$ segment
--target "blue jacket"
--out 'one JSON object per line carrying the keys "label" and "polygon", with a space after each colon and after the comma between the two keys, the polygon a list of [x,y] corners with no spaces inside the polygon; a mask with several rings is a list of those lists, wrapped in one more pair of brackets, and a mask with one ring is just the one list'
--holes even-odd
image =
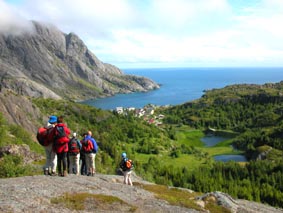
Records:
{"label": "blue jacket", "polygon": [[89,135],[87,135],[85,139],[87,140],[91,140],[93,144],[94,149],[93,152],[93,153],[97,153],[98,151],[98,146],[94,138],[93,138]]}

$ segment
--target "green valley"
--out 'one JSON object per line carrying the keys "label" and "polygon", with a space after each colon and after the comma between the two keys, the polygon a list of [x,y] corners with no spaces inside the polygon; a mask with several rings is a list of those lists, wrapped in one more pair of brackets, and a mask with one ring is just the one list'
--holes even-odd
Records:
{"label": "green valley", "polygon": [[[144,179],[160,184],[188,188],[200,192],[221,191],[226,192],[235,197],[269,204],[275,206],[283,207],[283,136],[283,98],[282,94],[283,82],[277,84],[255,85],[235,85],[207,91],[203,97],[197,100],[180,105],[167,108],[161,107],[155,108],[156,112],[164,115],[163,124],[158,126],[149,123],[133,114],[122,115],[115,112],[101,110],[96,108],[64,100],[42,99],[33,99],[33,104],[40,109],[44,115],[64,115],[69,128],[80,135],[90,129],[99,145],[99,152],[96,159],[97,172],[107,174],[115,174],[121,157],[120,154],[124,151],[134,160],[135,172]],[[4,143],[26,143],[31,140],[31,134],[26,132],[19,126],[15,132],[15,127],[6,124],[3,117],[1,121],[1,136],[8,139]],[[244,154],[249,161],[245,163],[229,162],[216,162],[213,157],[226,154]],[[205,146],[201,139],[209,134],[228,138],[214,146]],[[6,165],[0,162],[0,171],[7,171],[4,167],[13,165],[22,159],[9,159],[5,155]],[[33,170],[25,168],[21,174],[9,174],[1,173],[1,177],[5,177],[25,175]],[[42,153],[40,145],[28,142],[34,151]],[[22,133],[16,135],[16,131]]]}

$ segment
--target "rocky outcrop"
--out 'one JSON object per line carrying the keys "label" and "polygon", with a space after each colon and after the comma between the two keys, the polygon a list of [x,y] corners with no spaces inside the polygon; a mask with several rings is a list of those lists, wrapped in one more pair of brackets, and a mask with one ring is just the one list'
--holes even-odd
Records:
{"label": "rocky outcrop", "polygon": [[0,111],[3,116],[8,123],[10,124],[14,124],[19,125],[25,128],[28,132],[35,133],[37,128],[42,125],[48,120],[47,116],[43,115],[41,111],[35,106],[33,104],[28,97],[19,95],[16,94],[11,91],[7,90],[3,91],[3,89],[0,94]]}
{"label": "rocky outcrop", "polygon": [[130,76],[123,74],[123,72],[115,66],[101,62],[87,47],[79,37],[73,33],[65,34],[53,26],[36,22],[32,22],[34,29],[32,33],[25,33],[17,35],[0,34],[0,90],[7,89],[12,91],[18,94],[33,97],[66,98],[74,100],[82,100],[112,95],[116,93],[127,93],[137,91],[148,91],[159,87],[156,83],[144,77]]}
{"label": "rocky outcrop", "polygon": [[283,211],[283,209],[276,208],[266,205],[259,203],[248,201],[246,200],[234,199],[228,194],[222,192],[216,191],[217,192],[213,192],[207,193],[201,196],[196,198],[197,202],[201,207],[205,208],[206,204],[210,202],[214,202],[228,210],[232,213],[267,213],[278,212],[278,213]]}
{"label": "rocky outcrop", "polygon": [[24,144],[20,145],[11,144],[3,147],[0,147],[0,160],[5,155],[22,156],[23,158],[23,164],[25,165],[33,163],[35,161],[39,161],[44,159],[44,157],[31,151],[28,145]]}
{"label": "rocky outcrop", "polygon": [[[279,213],[283,210],[258,203],[242,200],[233,199],[228,195],[220,192],[210,193],[203,196],[195,198],[196,204],[202,201],[205,205],[196,209],[183,206],[180,201],[180,205],[172,205],[167,201],[157,197],[156,194],[146,189],[141,185],[154,186],[154,184],[144,181],[138,177],[133,177],[134,186],[123,185],[123,176],[97,174],[93,177],[87,176],[68,175],[67,177],[49,176],[42,175],[3,179],[0,182],[0,212],[6,213],[11,212],[58,212],[62,213],[67,212],[169,212],[187,213],[206,212],[211,212],[205,203],[209,200],[225,208],[225,212],[254,213]],[[71,203],[66,199],[76,195],[83,202],[81,206],[77,205],[69,205],[75,201],[73,199]],[[54,202],[54,200],[62,197],[61,202]],[[102,195],[107,198],[99,197],[94,197],[94,195]],[[193,192],[188,193],[193,195]]]}

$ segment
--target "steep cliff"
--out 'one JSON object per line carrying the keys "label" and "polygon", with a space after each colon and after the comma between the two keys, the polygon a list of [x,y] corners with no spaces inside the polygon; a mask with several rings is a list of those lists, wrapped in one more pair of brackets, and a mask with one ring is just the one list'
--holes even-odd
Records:
{"label": "steep cliff", "polygon": [[112,65],[101,62],[87,47],[79,37],[73,33],[65,34],[53,26],[32,21],[34,28],[33,32],[27,32],[17,36],[5,34],[0,35],[0,90],[6,89],[11,90],[17,94],[34,97],[56,98],[54,99],[66,98],[74,100],[81,100],[112,95],[116,93],[127,93],[137,91],[148,91],[159,87],[156,83],[147,78],[134,76],[125,75],[121,70]]}

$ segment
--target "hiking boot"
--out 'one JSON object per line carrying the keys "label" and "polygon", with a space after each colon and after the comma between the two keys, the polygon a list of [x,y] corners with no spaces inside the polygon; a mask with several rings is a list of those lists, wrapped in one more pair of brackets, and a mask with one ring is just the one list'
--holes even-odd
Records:
{"label": "hiking boot", "polygon": [[66,169],[63,174],[64,177],[66,177],[68,173],[67,173]]}
{"label": "hiking boot", "polygon": [[53,172],[49,175],[52,176],[57,176],[56,172]]}
{"label": "hiking boot", "polygon": [[44,175],[49,175],[49,171],[48,170],[44,170]]}

